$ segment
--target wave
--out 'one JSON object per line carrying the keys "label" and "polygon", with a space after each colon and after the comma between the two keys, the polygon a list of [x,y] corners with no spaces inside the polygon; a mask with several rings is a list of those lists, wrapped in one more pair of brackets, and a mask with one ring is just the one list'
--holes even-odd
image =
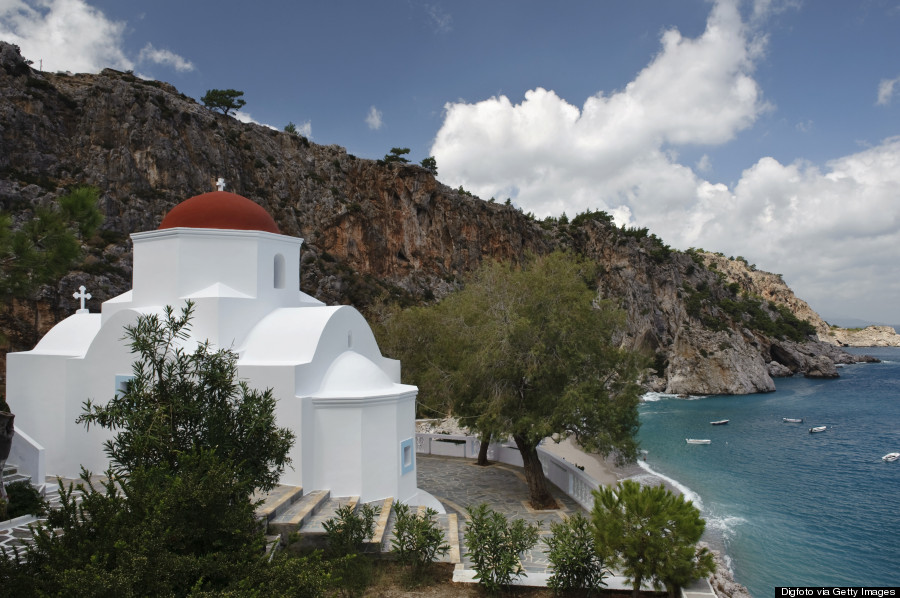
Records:
{"label": "wave", "polygon": [[654,402],[671,399],[686,400],[688,401],[706,398],[711,395],[682,395],[658,392],[646,392],[641,398],[641,402]]}
{"label": "wave", "polygon": [[639,460],[637,463],[647,474],[640,474],[631,478],[640,483],[645,482],[653,483],[652,477],[660,480],[676,489],[702,511],[704,510],[702,499],[697,493],[678,481],[654,470],[645,461]]}
{"label": "wave", "polygon": [[747,523],[747,519],[739,516],[729,515],[718,516],[706,514],[706,529],[720,536],[726,543],[733,539],[736,532],[736,528],[741,525]]}
{"label": "wave", "polygon": [[637,463],[644,472],[629,477],[643,485],[655,485],[661,482],[679,491],[686,499],[690,500],[705,518],[707,531],[712,535],[711,542],[714,548],[720,550],[730,571],[731,569],[731,560],[726,551],[729,542],[734,538],[737,528],[743,524],[747,523],[747,519],[741,516],[724,514],[718,515],[706,509],[700,495],[682,483],[655,470],[644,461],[640,460]]}

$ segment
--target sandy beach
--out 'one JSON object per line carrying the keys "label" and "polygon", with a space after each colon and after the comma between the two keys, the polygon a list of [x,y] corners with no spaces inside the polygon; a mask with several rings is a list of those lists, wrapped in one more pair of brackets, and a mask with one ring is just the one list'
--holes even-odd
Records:
{"label": "sandy beach", "polygon": [[592,454],[583,451],[573,438],[569,437],[557,443],[547,438],[541,445],[542,449],[573,464],[584,468],[584,472],[603,486],[614,486],[619,480],[634,474],[633,469],[617,468],[612,458],[604,458],[600,455]]}

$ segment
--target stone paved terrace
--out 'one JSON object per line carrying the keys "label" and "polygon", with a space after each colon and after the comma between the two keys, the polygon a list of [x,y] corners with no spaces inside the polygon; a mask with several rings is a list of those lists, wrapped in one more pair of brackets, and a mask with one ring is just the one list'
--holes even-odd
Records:
{"label": "stone paved terrace", "polygon": [[[535,548],[521,558],[525,574],[517,584],[543,586],[551,574],[543,540],[550,534],[550,522],[560,522],[576,511],[586,515],[583,508],[554,486],[552,490],[562,509],[550,511],[536,511],[528,505],[528,489],[522,468],[498,463],[485,467],[476,466],[473,460],[420,454],[418,458],[418,486],[438,499],[448,511],[458,514],[459,536],[461,561],[454,574],[454,581],[474,581],[471,561],[464,556],[466,551],[464,539],[466,517],[465,508],[485,502],[493,509],[504,514],[510,519],[524,519],[530,522],[541,522],[541,538]],[[701,579],[682,591],[683,598],[717,598],[707,580]],[[623,577],[613,576],[606,579],[608,589],[631,589]]]}

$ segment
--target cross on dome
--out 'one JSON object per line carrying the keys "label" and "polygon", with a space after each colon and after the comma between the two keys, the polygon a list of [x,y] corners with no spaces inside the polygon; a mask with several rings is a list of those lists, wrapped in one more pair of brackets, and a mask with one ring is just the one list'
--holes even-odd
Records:
{"label": "cross on dome", "polygon": [[224,191],[225,189],[225,179],[221,177],[220,176],[217,180],[216,185],[218,191]]}
{"label": "cross on dome", "polygon": [[90,293],[86,293],[86,287],[83,285],[81,285],[78,292],[73,293],[73,297],[80,300],[80,309],[75,312],[78,313],[89,313],[89,310],[85,308],[85,301],[92,298],[92,295]]}

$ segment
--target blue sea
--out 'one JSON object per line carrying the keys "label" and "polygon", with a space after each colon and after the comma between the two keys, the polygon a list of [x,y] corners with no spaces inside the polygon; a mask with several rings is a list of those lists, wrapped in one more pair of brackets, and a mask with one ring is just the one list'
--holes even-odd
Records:
{"label": "blue sea", "polygon": [[[880,358],[883,363],[850,365],[839,369],[839,380],[776,379],[776,392],[756,395],[678,398],[670,395],[647,395],[640,408],[640,442],[647,455],[638,477],[652,483],[655,475],[663,478],[693,499],[707,521],[706,541],[726,554],[736,580],[747,587],[754,598],[773,596],[775,586],[900,586],[900,461],[886,463],[880,458],[888,452],[900,452],[900,348],[852,349]],[[711,439],[710,445],[687,445],[685,438]],[[803,418],[803,424],[782,423],[782,417]],[[824,433],[809,434],[810,426],[828,426]],[[729,419],[728,425],[710,426],[710,421]]]}

